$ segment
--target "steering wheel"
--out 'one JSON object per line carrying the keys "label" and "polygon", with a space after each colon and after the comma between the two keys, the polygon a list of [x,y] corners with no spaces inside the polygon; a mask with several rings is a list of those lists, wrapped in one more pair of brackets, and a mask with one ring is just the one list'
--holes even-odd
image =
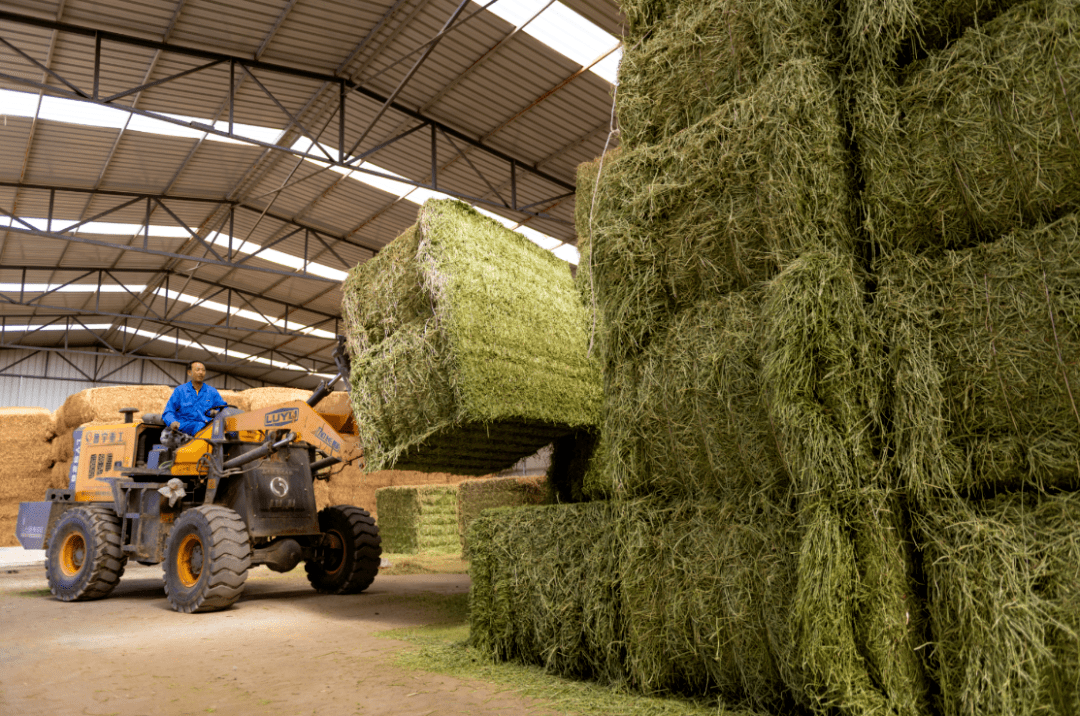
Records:
{"label": "steering wheel", "polygon": [[233,407],[226,404],[221,405],[213,406],[209,408],[204,411],[204,416],[211,418],[215,417],[219,411],[227,407]]}

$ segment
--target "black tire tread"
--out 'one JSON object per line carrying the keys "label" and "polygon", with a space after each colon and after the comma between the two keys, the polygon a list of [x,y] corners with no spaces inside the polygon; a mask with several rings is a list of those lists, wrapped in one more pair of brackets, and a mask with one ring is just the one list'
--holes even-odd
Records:
{"label": "black tire tread", "polygon": [[251,562],[251,547],[246,525],[235,511],[218,505],[201,505],[190,510],[202,514],[209,525],[212,542],[208,547],[208,563],[205,568],[209,570],[209,578],[196,598],[190,602],[181,602],[168,592],[168,581],[166,577],[166,593],[174,610],[186,613],[200,613],[221,610],[233,605],[241,596]]}
{"label": "black tire tread", "polygon": [[52,594],[63,601],[81,601],[99,599],[108,596],[118,584],[124,572],[127,558],[121,547],[121,531],[120,520],[113,510],[104,506],[89,506],[74,509],[85,513],[94,550],[88,551],[87,558],[91,560],[89,576],[76,592],[67,594],[59,592],[54,580],[54,565],[51,555],[46,560],[46,573]]}
{"label": "black tire tread", "polygon": [[362,592],[371,584],[377,575],[381,560],[381,541],[375,521],[365,509],[348,505],[337,505],[323,509],[319,516],[328,511],[336,511],[346,518],[351,528],[354,557],[350,574],[338,583],[331,585],[322,578],[320,566],[309,563],[304,564],[309,581],[317,591],[330,594],[354,594]]}

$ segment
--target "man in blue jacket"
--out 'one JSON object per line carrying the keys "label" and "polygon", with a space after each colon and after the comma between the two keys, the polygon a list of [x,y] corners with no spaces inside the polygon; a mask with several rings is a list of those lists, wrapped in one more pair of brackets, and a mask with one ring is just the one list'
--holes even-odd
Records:
{"label": "man in blue jacket", "polygon": [[162,415],[164,422],[174,430],[179,430],[189,435],[193,435],[203,428],[211,418],[206,414],[209,409],[226,405],[217,390],[204,382],[206,371],[204,364],[193,360],[189,365],[187,373],[190,381],[177,387],[172,394]]}

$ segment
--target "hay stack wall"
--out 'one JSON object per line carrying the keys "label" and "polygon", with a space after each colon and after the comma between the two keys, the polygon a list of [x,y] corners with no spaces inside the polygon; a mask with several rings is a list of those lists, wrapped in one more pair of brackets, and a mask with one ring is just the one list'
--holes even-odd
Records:
{"label": "hay stack wall", "polygon": [[44,500],[47,489],[65,487],[66,480],[61,484],[54,484],[52,477],[53,462],[48,440],[51,436],[55,425],[53,412],[47,409],[27,407],[0,407],[0,546],[19,546],[15,531],[20,502]]}
{"label": "hay stack wall", "polygon": [[390,469],[440,470],[481,476],[506,468],[563,434],[598,423],[600,388],[597,366],[586,355],[586,321],[566,263],[460,202],[431,200],[420,209],[418,223],[371,260],[353,269],[344,286],[343,310],[352,358],[352,399],[369,470]]}
{"label": "hay stack wall", "polygon": [[[555,673],[630,686],[648,693],[712,694],[770,712],[922,713],[925,706],[904,679],[895,677],[905,667],[917,670],[902,676],[919,680],[922,668],[913,659],[898,665],[888,650],[859,651],[860,630],[877,630],[881,642],[900,639],[912,648],[923,642],[921,615],[898,610],[890,578],[904,581],[906,566],[872,544],[856,546],[847,536],[848,526],[835,516],[812,517],[809,529],[795,513],[768,514],[709,499],[673,500],[648,499],[489,510],[471,524],[471,643],[499,658],[538,664]],[[886,503],[866,506],[879,522],[895,519]],[[801,511],[804,517],[833,507],[821,501]],[[834,552],[844,555],[842,569],[835,564]],[[908,591],[906,608],[915,600]]]}
{"label": "hay stack wall", "polygon": [[457,494],[459,488],[455,485],[426,485],[418,486],[387,487],[377,490],[376,495],[380,535],[384,552],[393,553],[455,553],[460,551],[461,545],[458,533]]}
{"label": "hay stack wall", "polygon": [[[579,173],[579,235],[585,239],[578,281],[594,319],[589,331],[604,369],[604,416],[595,463],[606,481],[595,493],[617,498],[610,504],[509,513],[477,522],[477,539],[496,543],[488,559],[475,554],[474,600],[491,608],[473,621],[474,640],[500,655],[542,664],[561,673],[597,676],[652,692],[717,693],[767,709],[803,708],[852,714],[928,712],[928,690],[917,648],[923,641],[905,516],[877,460],[881,430],[882,342],[868,315],[867,277],[855,235],[855,192],[839,78],[833,60],[811,54],[792,59],[779,53],[737,92],[708,99],[700,121],[668,137],[660,107],[654,136],[631,130],[629,142]],[[583,624],[554,625],[526,603],[551,605],[555,615],[582,614]],[[630,84],[622,108],[641,98],[642,112],[655,86]],[[574,594],[575,570],[587,570],[594,594]],[[549,563],[569,571],[566,583],[552,574]],[[777,548],[782,559],[768,560],[761,549]],[[531,566],[510,575],[511,561]]]}

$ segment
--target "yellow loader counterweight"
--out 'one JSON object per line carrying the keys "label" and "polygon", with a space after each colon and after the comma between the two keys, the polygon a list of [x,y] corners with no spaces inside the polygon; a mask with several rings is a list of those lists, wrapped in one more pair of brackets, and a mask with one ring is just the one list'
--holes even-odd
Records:
{"label": "yellow loader counterweight", "polygon": [[44,502],[22,503],[16,533],[25,549],[47,549],[46,566],[51,592],[64,602],[104,597],[118,584],[128,558],[144,564],[165,563],[165,589],[173,609],[189,613],[227,608],[239,599],[249,567],[261,564],[286,572],[304,560],[308,579],[317,590],[330,593],[357,593],[367,588],[378,573],[381,551],[377,527],[366,510],[345,505],[316,510],[313,483],[323,470],[341,461],[344,445],[342,434],[356,434],[352,416],[318,413],[313,408],[349,370],[342,338],[334,354],[340,373],[331,381],[322,383],[308,401],[293,401],[249,413],[224,405],[195,436],[185,436],[168,429],[159,415],[145,414],[140,422],[133,422],[130,408],[123,423],[88,427],[75,432],[75,448],[68,489],[49,491]]}

